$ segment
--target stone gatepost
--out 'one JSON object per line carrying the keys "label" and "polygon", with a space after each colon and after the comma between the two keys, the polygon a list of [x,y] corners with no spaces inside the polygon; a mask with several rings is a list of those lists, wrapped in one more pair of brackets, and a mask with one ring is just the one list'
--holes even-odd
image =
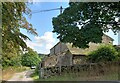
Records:
{"label": "stone gatepost", "polygon": [[44,78],[44,68],[41,68],[39,71],[39,78]]}

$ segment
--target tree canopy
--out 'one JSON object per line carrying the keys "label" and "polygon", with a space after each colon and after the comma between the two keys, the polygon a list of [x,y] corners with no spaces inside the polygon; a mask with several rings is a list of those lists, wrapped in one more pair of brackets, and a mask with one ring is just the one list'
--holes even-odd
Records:
{"label": "tree canopy", "polygon": [[[91,2],[70,2],[68,7],[64,10],[62,14],[61,14],[56,17],[54,17],[52,22],[53,24],[53,28],[54,28],[53,32],[57,33],[58,37],[56,37],[60,39],[60,41],[67,43],[65,42],[73,43],[73,45],[77,47],[84,48],[89,47],[89,42],[99,43],[103,42],[102,41],[103,32],[107,32],[111,29],[114,33],[117,33],[118,30],[120,30],[120,6],[120,2]],[[119,20],[115,20],[118,19],[119,19]]]}
{"label": "tree canopy", "polygon": [[[12,44],[13,47],[21,46],[22,48],[26,48],[26,45],[24,41],[22,40],[30,39],[27,36],[20,32],[20,28],[26,29],[29,32],[36,35],[38,34],[35,31],[35,29],[33,29],[32,24],[31,24],[26,20],[25,16],[26,15],[30,15],[30,10],[27,5],[27,3],[21,2],[3,2],[2,5],[2,30],[3,44],[3,48],[7,46],[4,45],[7,45],[8,42]],[[24,13],[25,15],[23,15]]]}
{"label": "tree canopy", "polygon": [[38,56],[37,52],[34,51],[30,48],[28,48],[28,52],[24,54],[23,55],[21,61],[22,61],[22,65],[25,66],[31,67],[32,66],[37,66],[40,61],[39,54]]}
{"label": "tree canopy", "polygon": [[27,49],[27,46],[25,40],[29,39],[30,41],[29,37],[28,37],[21,32],[20,31],[21,28],[26,30],[30,33],[36,35],[37,35],[36,31],[32,26],[32,24],[31,24],[26,20],[25,15],[27,16],[31,16],[31,10],[29,8],[29,3],[21,2],[2,2],[2,48],[3,58],[2,56],[3,64],[6,65],[10,65],[11,63],[11,61],[13,61],[17,59],[23,50]]}

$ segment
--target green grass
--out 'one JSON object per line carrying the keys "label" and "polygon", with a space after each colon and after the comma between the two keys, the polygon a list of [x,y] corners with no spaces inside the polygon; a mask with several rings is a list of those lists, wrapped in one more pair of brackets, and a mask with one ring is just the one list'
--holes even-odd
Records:
{"label": "green grass", "polygon": [[23,78],[23,75],[22,75],[18,78]]}
{"label": "green grass", "polygon": [[100,80],[118,80],[118,73],[112,73],[114,74],[109,74],[101,77]]}
{"label": "green grass", "polygon": [[39,79],[39,76],[36,74],[35,74],[31,77],[36,81],[93,81],[91,80],[96,81],[100,80],[100,81],[104,80],[108,81],[106,80],[118,80],[118,73],[113,73],[104,75],[94,76],[96,75],[89,76],[87,73],[83,72],[79,73],[81,74],[77,73],[67,73],[63,75],[55,76],[50,77],[45,79]]}

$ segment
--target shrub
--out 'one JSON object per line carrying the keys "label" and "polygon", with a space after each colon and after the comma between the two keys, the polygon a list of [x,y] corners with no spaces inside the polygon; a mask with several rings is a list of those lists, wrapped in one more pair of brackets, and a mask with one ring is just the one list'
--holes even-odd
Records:
{"label": "shrub", "polygon": [[23,66],[25,66],[29,67],[38,65],[38,64],[41,60],[38,55],[37,52],[36,52],[31,49],[29,49],[28,53],[26,53],[22,56],[22,60],[21,61]]}
{"label": "shrub", "polygon": [[39,63],[36,67],[34,72],[37,74],[39,74],[39,68],[40,70],[39,65]]}
{"label": "shrub", "polygon": [[118,56],[120,60],[120,47],[116,45],[114,45],[114,47],[118,53]]}
{"label": "shrub", "polygon": [[88,54],[87,61],[92,62],[103,62],[110,61],[114,61],[118,59],[118,54],[115,48],[111,45],[101,45],[97,50],[93,51]]}

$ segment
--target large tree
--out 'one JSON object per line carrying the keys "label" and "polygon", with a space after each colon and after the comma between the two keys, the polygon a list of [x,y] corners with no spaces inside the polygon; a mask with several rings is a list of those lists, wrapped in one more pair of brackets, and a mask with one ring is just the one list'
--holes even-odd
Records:
{"label": "large tree", "polygon": [[[53,28],[54,28],[53,32],[56,32],[58,35],[58,39],[59,37],[60,41],[65,42],[73,43],[73,45],[77,47],[84,48],[89,47],[89,42],[100,43],[101,43],[103,34],[103,32],[107,32],[111,29],[115,34],[118,30],[120,30],[120,3],[118,2],[105,2],[107,3],[96,2],[92,3],[88,2],[70,2],[68,7],[64,10],[64,12],[56,17],[54,17],[52,23],[53,21]],[[118,18],[119,20],[117,20]]]}
{"label": "large tree", "polygon": [[24,2],[3,2],[2,5],[2,42],[3,58],[3,64],[5,65],[9,65],[12,63],[10,62],[16,60],[17,56],[20,55],[21,51],[27,49],[27,44],[26,46],[25,40],[29,39],[29,37],[28,37],[21,32],[20,31],[21,28],[25,29],[30,33],[35,34],[33,35],[37,35],[36,31],[34,30],[36,29],[33,29],[32,25],[26,20],[25,15],[28,16],[32,15],[31,14],[31,12],[28,6],[29,6],[29,4]]}

